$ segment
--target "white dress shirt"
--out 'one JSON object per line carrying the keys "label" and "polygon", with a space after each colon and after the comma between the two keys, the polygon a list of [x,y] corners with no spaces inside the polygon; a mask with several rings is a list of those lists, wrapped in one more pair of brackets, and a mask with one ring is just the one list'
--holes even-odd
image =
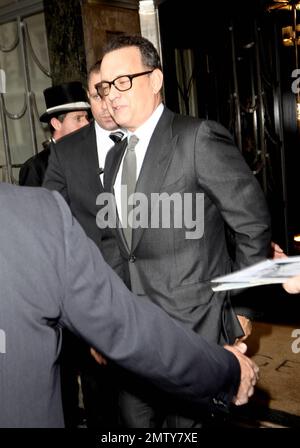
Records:
{"label": "white dress shirt", "polygon": [[[136,135],[139,139],[139,140],[135,148],[137,167],[136,179],[138,179],[149,143],[155,128],[162,114],[165,106],[161,103],[149,118],[149,119],[133,132],[127,131],[127,137],[129,141],[130,135]],[[115,182],[114,187],[116,201],[118,213],[120,218],[122,216],[121,211],[121,178],[123,165],[123,161],[126,151],[125,151],[123,156]]]}

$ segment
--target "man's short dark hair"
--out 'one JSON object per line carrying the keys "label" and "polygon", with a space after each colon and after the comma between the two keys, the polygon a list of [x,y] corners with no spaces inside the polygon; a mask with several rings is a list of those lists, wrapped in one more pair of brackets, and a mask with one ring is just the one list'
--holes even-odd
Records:
{"label": "man's short dark hair", "polygon": [[90,79],[90,78],[92,74],[101,72],[100,71],[101,65],[102,59],[98,60],[90,67],[88,71],[87,78],[88,84]]}
{"label": "man's short dark hair", "polygon": [[147,39],[143,37],[136,35],[118,35],[113,38],[104,46],[103,51],[103,56],[108,53],[112,51],[127,47],[135,46],[140,50],[143,64],[147,67],[155,69],[156,68],[162,70],[159,54],[153,44]]}

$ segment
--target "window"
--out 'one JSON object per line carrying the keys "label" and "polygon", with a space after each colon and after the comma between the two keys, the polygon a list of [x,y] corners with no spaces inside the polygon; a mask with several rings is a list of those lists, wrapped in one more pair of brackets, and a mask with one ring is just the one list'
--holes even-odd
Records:
{"label": "window", "polygon": [[[49,66],[46,32],[43,11],[29,15],[21,7],[22,2],[18,2],[12,6],[4,8],[0,1],[0,65],[1,73],[0,110],[1,114],[0,129],[0,181],[6,181],[17,184],[18,172],[19,168],[23,162],[42,148],[42,143],[47,137],[46,132],[39,120],[39,116],[44,112],[45,108],[43,90],[51,85]],[[13,19],[5,22],[4,9],[7,16]],[[34,12],[33,7],[29,8],[27,3],[27,12]],[[39,2],[31,2],[36,6]],[[41,9],[42,2],[37,8]]]}

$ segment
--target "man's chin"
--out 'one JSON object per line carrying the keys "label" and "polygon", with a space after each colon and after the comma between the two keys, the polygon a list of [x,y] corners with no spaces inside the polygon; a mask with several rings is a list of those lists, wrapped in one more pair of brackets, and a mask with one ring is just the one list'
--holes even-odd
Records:
{"label": "man's chin", "polygon": [[102,117],[102,126],[106,128],[105,129],[109,130],[113,130],[116,129],[116,125],[115,121],[110,118],[105,119],[105,118],[103,119]]}

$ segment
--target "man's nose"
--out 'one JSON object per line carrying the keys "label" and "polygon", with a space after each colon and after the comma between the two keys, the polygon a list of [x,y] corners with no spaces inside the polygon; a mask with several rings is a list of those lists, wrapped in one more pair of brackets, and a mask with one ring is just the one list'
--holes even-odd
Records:
{"label": "man's nose", "polygon": [[110,101],[112,101],[116,98],[120,96],[120,91],[112,84],[110,89],[108,97]]}

